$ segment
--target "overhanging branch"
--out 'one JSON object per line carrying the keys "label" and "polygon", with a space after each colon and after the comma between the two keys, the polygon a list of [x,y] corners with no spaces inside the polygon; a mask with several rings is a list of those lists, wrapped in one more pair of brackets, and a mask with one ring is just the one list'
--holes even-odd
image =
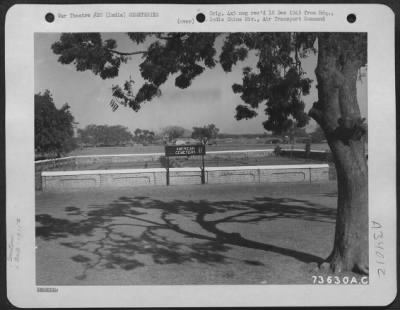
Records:
{"label": "overhanging branch", "polygon": [[311,117],[321,126],[322,123],[323,125],[323,116],[322,111],[319,105],[319,104],[318,100],[317,102],[314,102],[312,107],[309,111],[309,116]]}
{"label": "overhanging branch", "polygon": [[147,52],[145,51],[126,52],[120,52],[115,50],[109,49],[106,50],[109,51],[109,52],[123,56],[128,56],[135,55],[144,54]]}

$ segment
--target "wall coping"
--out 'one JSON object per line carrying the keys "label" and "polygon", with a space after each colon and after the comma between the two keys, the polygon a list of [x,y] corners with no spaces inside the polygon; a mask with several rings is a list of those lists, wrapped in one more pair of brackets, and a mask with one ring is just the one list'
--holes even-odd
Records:
{"label": "wall coping", "polygon": [[237,166],[215,167],[206,167],[205,170],[208,171],[215,171],[248,170],[271,170],[292,169],[312,169],[329,168],[329,164],[294,164],[292,165],[275,165],[253,166]]}
{"label": "wall coping", "polygon": [[[145,169],[121,169],[99,170],[88,170],[66,171],[44,171],[40,174],[43,176],[61,176],[84,175],[114,174],[142,173],[149,173],[164,172],[167,170],[164,168],[149,168]],[[306,164],[304,165],[279,165],[257,166],[238,166],[216,167],[206,167],[205,170],[208,171],[221,171],[244,170],[270,170],[293,169],[312,169],[329,168],[329,164]],[[188,172],[198,171],[202,170],[198,167],[184,167],[182,168],[170,168],[171,173],[175,171]]]}

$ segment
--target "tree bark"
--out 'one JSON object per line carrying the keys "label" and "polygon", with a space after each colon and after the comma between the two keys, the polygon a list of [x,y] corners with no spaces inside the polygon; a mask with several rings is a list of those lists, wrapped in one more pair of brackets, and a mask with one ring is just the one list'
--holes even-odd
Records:
{"label": "tree bark", "polygon": [[309,113],[319,124],[324,131],[333,156],[337,174],[338,198],[335,238],[332,252],[326,261],[333,272],[351,271],[368,274],[368,254],[369,250],[368,237],[368,170],[364,144],[366,131],[362,121],[357,99],[356,86],[359,71],[363,63],[363,56],[366,52],[362,34],[343,33],[339,34],[330,33],[318,35],[318,64],[316,70],[318,85],[318,100]]}

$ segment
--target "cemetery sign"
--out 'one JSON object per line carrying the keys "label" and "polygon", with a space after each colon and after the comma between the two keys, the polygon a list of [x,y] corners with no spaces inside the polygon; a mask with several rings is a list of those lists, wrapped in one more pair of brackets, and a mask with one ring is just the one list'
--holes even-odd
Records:
{"label": "cemetery sign", "polygon": [[193,145],[178,145],[180,146],[174,145],[169,145],[165,146],[165,156],[186,156],[201,155],[205,155],[205,146],[200,144],[197,144]]}
{"label": "cemetery sign", "polygon": [[170,183],[170,166],[169,157],[184,156],[202,156],[202,166],[200,167],[201,175],[201,184],[205,184],[205,176],[204,155],[206,154],[205,145],[201,144],[194,144],[190,145],[165,145],[166,169],[166,181],[168,186]]}

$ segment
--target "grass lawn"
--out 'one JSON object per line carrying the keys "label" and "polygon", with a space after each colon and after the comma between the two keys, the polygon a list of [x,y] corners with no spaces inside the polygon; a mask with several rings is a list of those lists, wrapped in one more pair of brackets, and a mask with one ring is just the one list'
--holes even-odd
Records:
{"label": "grass lawn", "polygon": [[[293,158],[281,156],[250,157],[234,158],[220,157],[216,156],[205,160],[205,167],[245,166],[281,165],[312,164],[319,164],[322,162],[316,160],[300,158]],[[65,165],[53,168],[50,170],[57,170],[61,171],[68,170],[96,170],[119,169],[132,169],[155,168],[159,168],[163,167],[159,160],[136,161],[134,158],[130,161],[122,161],[122,162],[106,160],[97,160],[91,163],[82,163],[75,165],[65,166]],[[171,167],[198,167],[202,166],[201,157],[199,156],[194,156],[192,157],[174,157],[170,159],[170,163]]]}
{"label": "grass lawn", "polygon": [[131,189],[91,190],[62,193],[37,192],[36,201],[36,243],[37,285],[116,285],[165,284],[289,284],[312,283],[312,276],[317,274],[316,265],[328,256],[333,244],[337,194],[335,181],[318,184],[239,184],[135,187]]}
{"label": "grass lawn", "polygon": [[[158,153],[164,153],[164,145],[149,145],[147,146],[139,145],[128,147],[93,147],[89,148],[77,149],[71,152],[68,156],[85,155],[98,155],[131,154]],[[253,143],[246,142],[242,143],[223,143],[206,147],[207,152],[210,151],[239,150],[262,149],[273,149],[277,146],[273,144],[269,144]],[[312,150],[328,150],[330,147],[326,144],[312,144]],[[296,144],[295,147],[296,148],[304,149],[305,145],[303,144]],[[290,145],[286,144],[282,144],[281,147],[286,148],[290,148]]]}

